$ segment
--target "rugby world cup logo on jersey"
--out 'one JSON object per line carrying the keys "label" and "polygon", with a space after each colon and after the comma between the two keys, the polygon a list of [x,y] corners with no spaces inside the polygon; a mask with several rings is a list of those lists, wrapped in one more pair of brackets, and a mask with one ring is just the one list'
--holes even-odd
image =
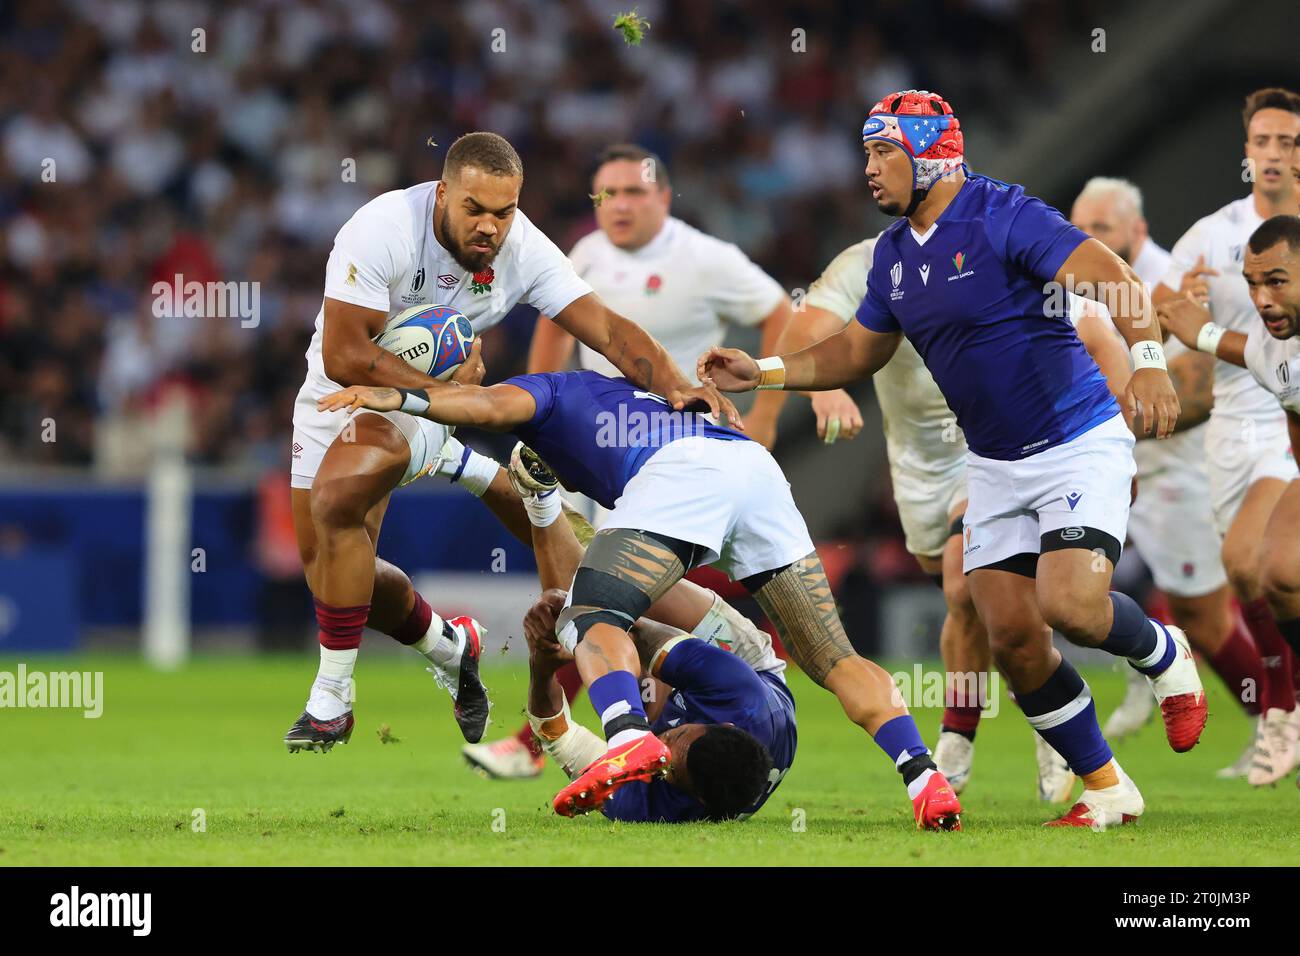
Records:
{"label": "rugby world cup logo on jersey", "polygon": [[891,295],[891,300],[898,300],[904,295],[903,291],[899,288],[901,284],[903,276],[903,267],[900,259],[890,268],[890,276],[893,288]]}
{"label": "rugby world cup logo on jersey", "polygon": [[408,305],[423,301],[423,297],[420,293],[425,283],[425,270],[422,265],[415,273],[412,278],[408,292],[401,297],[402,302]]}

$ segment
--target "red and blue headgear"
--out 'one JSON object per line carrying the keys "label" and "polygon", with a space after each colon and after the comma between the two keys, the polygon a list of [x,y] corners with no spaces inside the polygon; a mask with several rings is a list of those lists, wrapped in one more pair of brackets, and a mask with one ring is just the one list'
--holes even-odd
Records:
{"label": "red and blue headgear", "polygon": [[873,106],[863,128],[863,147],[871,140],[883,140],[899,146],[908,155],[913,171],[913,190],[925,193],[943,175],[964,164],[964,141],[959,122],[949,104],[940,95],[921,90],[908,90],[890,94]]}

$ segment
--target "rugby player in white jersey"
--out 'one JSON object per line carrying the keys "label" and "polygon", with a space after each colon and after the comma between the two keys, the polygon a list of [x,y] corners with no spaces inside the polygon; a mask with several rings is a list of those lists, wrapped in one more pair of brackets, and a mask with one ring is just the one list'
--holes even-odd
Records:
{"label": "rugby player in white jersey", "polygon": [[[591,185],[597,229],[579,240],[568,256],[576,272],[613,309],[655,337],[679,367],[693,376],[695,359],[702,351],[722,340],[727,324],[761,328],[764,353],[772,350],[792,311],[789,295],[736,246],[706,234],[670,214],[672,194],[669,170],[657,155],[635,144],[615,144],[604,149],[598,157]],[[607,357],[578,340],[560,323],[549,321],[543,308],[533,336],[528,365],[530,374],[569,368],[576,346],[578,366],[615,377],[621,373]],[[513,779],[537,776],[545,763],[541,745],[526,722],[513,737],[463,747],[464,757],[490,778]],[[760,401],[746,417],[746,433],[771,449],[775,436],[777,406]],[[570,703],[582,689],[576,666],[565,665],[555,675]],[[599,524],[602,511],[592,503],[594,523]]]}
{"label": "rugby player in white jersey", "polygon": [[[1293,457],[1300,465],[1300,336],[1300,218],[1288,214],[1267,219],[1249,238],[1244,256],[1243,273],[1258,317],[1248,331],[1232,330],[1205,320],[1205,312],[1190,299],[1171,299],[1161,306],[1161,319],[1169,330],[1188,345],[1217,356],[1223,362],[1246,369],[1259,386],[1269,392],[1284,412]],[[1293,656],[1300,656],[1300,478],[1291,479],[1268,517],[1260,547],[1259,582],[1261,591]],[[1282,750],[1298,746],[1293,724],[1284,733]]]}
{"label": "rugby player in white jersey", "polygon": [[[479,131],[460,137],[447,152],[442,180],[388,192],[366,203],[338,232],[327,266],[323,301],[307,356],[307,376],[295,405],[291,477],[293,518],[306,578],[315,599],[321,646],[320,668],[302,715],[284,736],[289,750],[325,750],[351,737],[352,674],[364,626],[385,632],[429,659],[435,679],[452,694],[456,719],[467,740],[480,740],[488,718],[488,696],[478,676],[481,630],[470,617],[443,621],[414,590],[406,573],[376,556],[375,547],[391,491],[420,474],[439,469],[484,498],[527,539],[523,507],[496,463],[459,447],[445,427],[400,411],[359,415],[353,422],[317,410],[316,400],[348,384],[419,388],[458,388],[427,377],[373,342],[391,316],[417,304],[440,303],[459,309],[479,335],[499,322],[519,302],[534,304],[580,340],[608,356],[629,379],[668,398],[677,408],[702,402],[735,418],[734,408],[713,391],[690,383],[652,337],[605,306],[548,238],[517,209],[524,171],[518,156],[505,138]],[[478,344],[462,371],[469,382],[482,375]]]}
{"label": "rugby player in white jersey", "polygon": [[[1259,656],[1248,631],[1232,607],[1231,594],[1219,555],[1220,540],[1215,530],[1205,458],[1205,425],[1212,407],[1213,359],[1170,338],[1165,344],[1169,370],[1182,407],[1175,436],[1164,442],[1140,440],[1133,453],[1137,464],[1138,495],[1130,510],[1128,535],[1167,600],[1171,617],[1252,716],[1259,712],[1254,696],[1245,692],[1258,686],[1261,678]],[[1081,230],[1107,245],[1130,265],[1149,290],[1168,274],[1170,255],[1150,238],[1139,189],[1127,180],[1096,176],[1086,184],[1072,206],[1071,221]],[[1128,693],[1103,727],[1108,739],[1121,739],[1139,729],[1153,714],[1153,699],[1141,675],[1130,669]],[[1184,284],[1189,288],[1199,278],[1190,273]]]}
{"label": "rugby player in white jersey", "polygon": [[[947,612],[939,640],[946,674],[945,707],[934,760],[959,794],[971,779],[974,742],[985,700],[979,697],[991,664],[988,637],[976,613],[962,569],[961,521],[966,505],[965,439],[945,399],[913,346],[905,337],[888,363],[872,377],[882,417],[893,492],[908,551],[943,590]],[[835,257],[809,289],[802,310],[787,326],[777,344],[778,354],[794,353],[846,328],[866,294],[868,273],[876,241],[876,237],[852,245]],[[1108,316],[1098,304],[1071,295],[1070,310],[1082,340],[1109,379],[1118,380],[1117,395],[1127,380],[1126,352],[1116,342]],[[1036,736],[1039,794],[1046,802],[1061,802],[1067,797],[1076,779],[1062,759],[1041,738]],[[759,401],[773,395],[781,399],[789,393],[772,389],[759,394]],[[863,425],[846,415],[850,438]]]}
{"label": "rugby player in white jersey", "polygon": [[[1290,451],[1285,417],[1270,394],[1244,369],[1221,362],[1215,370],[1214,405],[1206,435],[1206,455],[1216,529],[1222,537],[1222,561],[1264,665],[1258,697],[1261,713],[1248,780],[1256,786],[1276,781],[1289,772],[1297,749],[1289,743],[1300,715],[1296,708],[1292,653],[1279,632],[1260,585],[1260,544],[1265,535],[1269,516],[1289,483],[1299,475]],[[1195,223],[1174,246],[1169,272],[1152,293],[1157,306],[1179,297],[1184,275],[1199,270],[1205,279],[1199,289],[1208,310],[1205,320],[1242,333],[1259,325],[1241,269],[1247,239],[1268,217],[1298,212],[1290,170],[1293,150],[1300,133],[1300,95],[1272,87],[1248,95],[1243,113],[1246,135],[1245,152],[1248,172],[1253,172],[1252,192]]]}

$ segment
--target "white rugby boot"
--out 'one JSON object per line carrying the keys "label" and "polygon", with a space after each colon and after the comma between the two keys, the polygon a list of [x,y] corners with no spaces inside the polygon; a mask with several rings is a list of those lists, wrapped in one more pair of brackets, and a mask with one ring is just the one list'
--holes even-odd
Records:
{"label": "white rugby boot", "polygon": [[1064,758],[1045,740],[1035,732],[1035,745],[1038,776],[1038,796],[1041,801],[1054,804],[1067,802],[1074,787],[1076,776]]}
{"label": "white rugby boot", "polygon": [[1256,737],[1254,757],[1247,775],[1247,782],[1256,787],[1274,784],[1288,774],[1295,766],[1297,742],[1297,730],[1292,720],[1291,712],[1284,711],[1279,708],[1270,708],[1260,719]]}
{"label": "white rugby boot", "polygon": [[934,749],[933,758],[939,772],[944,776],[955,793],[960,794],[968,783],[972,772],[973,754],[974,745],[972,741],[963,735],[952,731],[942,731]]}
{"label": "white rugby boot", "polygon": [[1181,753],[1191,749],[1198,743],[1208,717],[1206,697],[1190,646],[1185,633],[1179,628],[1152,620],[1153,626],[1162,628],[1176,646],[1174,660],[1166,670],[1159,675],[1148,679],[1161,711],[1169,744],[1174,751]]}
{"label": "white rugby boot", "polygon": [[1151,720],[1155,711],[1155,703],[1149,683],[1141,673],[1129,666],[1124,666],[1127,676],[1127,684],[1124,698],[1120,705],[1111,713],[1103,728],[1103,734],[1110,742],[1117,742],[1137,732]]}
{"label": "white rugby boot", "polygon": [[1095,831],[1102,831],[1109,827],[1136,822],[1145,809],[1143,798],[1133,782],[1116,762],[1119,780],[1115,786],[1098,789],[1085,789],[1079,798],[1065,815],[1044,825],[1050,827],[1087,827]]}

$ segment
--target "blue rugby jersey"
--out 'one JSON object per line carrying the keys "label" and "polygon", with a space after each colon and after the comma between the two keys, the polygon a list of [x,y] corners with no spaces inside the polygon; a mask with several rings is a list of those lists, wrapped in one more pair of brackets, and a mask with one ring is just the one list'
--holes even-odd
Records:
{"label": "blue rugby jersey", "polygon": [[663,397],[639,389],[624,378],[609,378],[595,371],[583,370],[522,375],[503,382],[529,391],[537,406],[532,420],[514,428],[513,433],[538,453],[566,488],[588,496],[606,508],[612,508],[628,482],[658,449],[682,437],[706,437],[725,440],[749,440],[742,433],[714,424],[698,413],[673,410]]}
{"label": "blue rugby jersey", "polygon": [[878,239],[865,296],[855,317],[867,328],[880,333],[903,332],[924,360],[964,432],[969,449],[981,457],[1014,461],[1066,442],[1120,412],[1102,374],[1085,349],[1064,309],[1060,316],[1049,316],[1047,283],[1053,282],[1062,264],[1087,237],[1056,210],[1025,193],[1022,187],[971,174],[921,243],[904,217],[893,224]]}
{"label": "blue rugby jersey", "polygon": [[[700,640],[684,640],[674,647],[661,663],[660,678],[674,689],[652,729],[658,735],[684,723],[731,724],[751,734],[768,749],[774,764],[769,787],[745,815],[755,813],[773,792],[793,762],[797,741],[794,697],[779,676],[757,672],[733,654]],[[625,784],[606,801],[601,810],[609,819],[637,822],[686,822],[705,818],[704,806],[690,794],[662,780]]]}

